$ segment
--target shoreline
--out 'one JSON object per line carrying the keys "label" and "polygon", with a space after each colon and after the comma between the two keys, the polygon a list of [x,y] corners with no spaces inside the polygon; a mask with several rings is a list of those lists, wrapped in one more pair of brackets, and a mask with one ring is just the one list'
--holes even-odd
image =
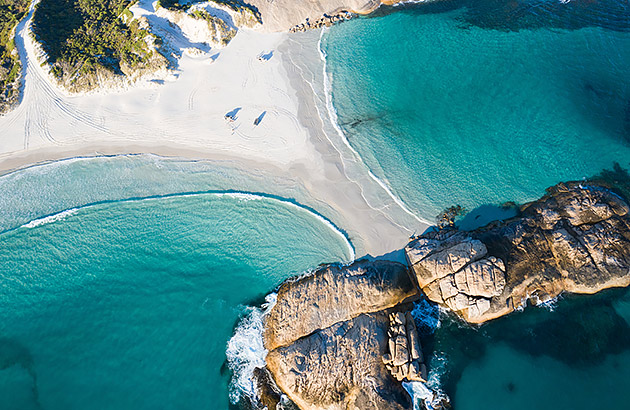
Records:
{"label": "shoreline", "polygon": [[[20,106],[0,119],[0,133],[9,136],[0,145],[0,176],[31,165],[76,157],[147,154],[173,159],[210,161],[251,175],[263,184],[257,191],[292,199],[316,211],[348,234],[358,256],[378,257],[403,248],[413,233],[424,231],[428,226],[397,204],[394,197],[377,184],[360,158],[345,145],[328,117],[323,63],[320,58],[318,31],[294,34],[270,34],[241,29],[228,48],[217,50],[219,57],[212,64],[204,58],[182,57],[178,79],[148,88],[139,86],[122,93],[73,96],[66,96],[39,73],[41,67],[33,67],[33,49],[23,42],[29,25],[25,22],[17,40],[27,62],[23,100]],[[222,116],[233,107],[241,107],[235,125],[226,123]],[[258,127],[247,122],[261,111],[267,116]],[[256,58],[263,50],[275,53],[270,61],[260,62]],[[252,191],[240,182],[223,189]]]}
{"label": "shoreline", "polygon": [[[345,243],[349,257],[348,263],[352,262],[356,258],[354,246],[345,232],[324,216],[318,213],[317,211],[304,206],[292,200],[262,193],[228,190],[210,190],[208,191],[180,192],[176,193],[144,196],[145,197],[134,197],[115,200],[102,200],[94,202],[89,202],[77,207],[73,207],[57,212],[39,217],[23,224],[0,232],[0,234],[8,233],[23,227],[32,228],[62,219],[79,211],[107,204],[118,203],[131,203],[145,201],[209,195],[217,197],[230,197],[245,200],[257,200],[277,202],[289,207],[308,213],[341,238]],[[89,159],[76,157],[68,160],[79,159]]]}

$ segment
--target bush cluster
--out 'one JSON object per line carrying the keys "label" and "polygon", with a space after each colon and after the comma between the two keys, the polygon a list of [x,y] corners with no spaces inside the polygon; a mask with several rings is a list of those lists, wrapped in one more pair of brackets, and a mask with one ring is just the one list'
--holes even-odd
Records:
{"label": "bush cluster", "polygon": [[9,84],[13,83],[18,76],[21,68],[19,57],[14,51],[15,45],[13,38],[13,33],[15,28],[18,23],[24,16],[28,10],[29,0],[0,0],[0,93],[4,93],[5,89]]}
{"label": "bush cluster", "polygon": [[129,7],[135,2],[131,0],[42,0],[38,5],[33,18],[33,32],[47,54],[48,62],[52,65],[54,74],[60,79],[67,76],[93,73],[102,68],[121,75],[121,64],[134,67],[148,59],[152,53],[144,39],[148,32],[139,28],[137,21],[133,20],[128,25],[124,22],[129,15]]}

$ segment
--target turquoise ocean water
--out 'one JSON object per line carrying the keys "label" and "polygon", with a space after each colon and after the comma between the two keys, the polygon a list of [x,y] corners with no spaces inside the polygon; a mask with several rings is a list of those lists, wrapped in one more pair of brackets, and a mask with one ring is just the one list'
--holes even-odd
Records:
{"label": "turquoise ocean water", "polygon": [[[4,226],[0,238],[0,409],[228,409],[230,370],[225,349],[240,317],[250,312],[246,306],[260,305],[266,295],[285,278],[325,262],[348,261],[352,250],[343,236],[311,212],[288,202],[253,195],[204,193],[142,199],[124,198],[124,193],[152,192],[154,181],[179,174],[179,189],[197,187],[206,176],[203,164],[185,164],[153,159],[120,157],[53,164],[46,169],[37,167],[0,178],[3,197]],[[230,353],[232,361],[261,354],[254,338],[233,341]],[[71,210],[49,216],[37,206],[64,208],[71,203]],[[45,217],[26,222],[17,217],[28,209]],[[108,193],[82,185],[92,176],[96,184],[111,188]],[[55,190],[58,203],[36,204],[37,192],[44,198],[52,196]],[[165,182],[161,189],[173,191],[178,188]],[[146,180],[144,171],[151,170],[152,181]],[[93,205],[84,205],[96,199],[107,200]]]}
{"label": "turquoise ocean water", "polygon": [[[510,201],[523,202],[541,197],[545,188],[561,181],[590,177],[618,162],[627,169],[630,164],[630,3],[622,1],[572,2],[473,0],[436,2],[381,10],[377,14],[333,27],[321,39],[331,83],[333,108],[345,137],[375,175],[388,184],[392,191],[420,216],[431,221],[444,208],[458,203],[470,211]],[[500,409],[583,409],[628,407],[630,376],[630,292],[616,289],[595,296],[565,297],[546,309],[533,307],[478,328],[466,326],[442,314],[440,327],[425,329],[425,351],[431,351],[432,383],[450,395],[457,410]]]}
{"label": "turquoise ocean water", "polygon": [[[349,260],[354,254],[343,233],[310,210],[280,198],[224,191],[237,186],[246,192],[264,192],[263,181],[214,164],[137,156],[71,160],[27,169],[0,177],[0,409],[227,409],[238,391],[229,385],[234,367],[239,370],[238,387],[247,392],[247,367],[261,358],[256,338],[258,311],[252,309],[283,279],[323,263]],[[471,209],[487,204],[532,200],[557,181],[590,176],[618,161],[626,167],[630,161],[630,25],[626,2],[448,1],[399,9],[335,26],[322,38],[340,127],[367,164],[415,212],[429,221],[444,207],[457,203]],[[615,289],[593,296],[563,298],[548,308],[532,308],[474,329],[441,314],[440,325],[423,326],[433,383],[451,396],[457,409],[559,409],[627,408],[630,372],[630,292]],[[239,318],[250,318],[233,336]],[[432,318],[440,313],[427,307]]]}
{"label": "turquoise ocean water", "polygon": [[333,102],[338,114],[338,122],[351,145],[357,150],[373,173],[388,183],[393,192],[421,217],[431,221],[444,208],[458,203],[469,210],[484,204],[500,204],[507,201],[523,202],[540,197],[545,188],[563,180],[590,177],[616,161],[627,167],[630,161],[630,6],[627,2],[599,1],[588,6],[578,0],[565,5],[555,0],[516,2],[480,0],[471,2],[441,1],[419,6],[393,8],[391,14],[358,19],[333,27],[323,38],[322,47],[327,55],[327,70],[331,76]]}

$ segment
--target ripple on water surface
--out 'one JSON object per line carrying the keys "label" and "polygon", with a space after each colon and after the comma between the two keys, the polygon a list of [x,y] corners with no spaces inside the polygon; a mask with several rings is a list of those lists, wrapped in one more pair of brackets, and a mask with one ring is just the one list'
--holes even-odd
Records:
{"label": "ripple on water surface", "polygon": [[332,80],[333,102],[346,137],[373,172],[388,183],[395,194],[422,217],[432,219],[445,207],[458,203],[470,210],[485,204],[498,204],[508,201],[524,202],[539,197],[545,188],[563,180],[589,177],[619,161],[624,167],[630,163],[630,51],[630,15],[626,2],[585,2],[577,0],[569,4],[547,1],[512,2],[484,1],[449,1],[398,9],[393,13],[370,18],[361,18],[333,27],[324,37],[322,45],[327,54],[327,68]]}
{"label": "ripple on water surface", "polygon": [[[618,162],[627,169],[630,158],[630,4],[617,1],[547,1],[457,0],[397,8],[393,14],[384,9],[371,18],[359,18],[330,29],[323,37],[322,46],[327,55],[327,70],[331,78],[333,103],[346,138],[368,165],[409,207],[426,219],[434,218],[443,208],[459,203],[469,210],[508,201],[523,202],[539,198],[547,187],[561,181],[592,176]],[[435,351],[428,361],[433,375],[452,398],[456,409],[562,409],[626,408],[628,394],[624,389],[630,382],[630,296],[627,290],[612,290],[593,296],[567,297],[557,302],[553,310],[531,307],[476,329],[444,316],[434,334],[423,337],[425,351]]]}
{"label": "ripple on water surface", "polygon": [[263,297],[285,278],[324,262],[345,261],[352,256],[345,238],[315,215],[294,205],[270,198],[236,195],[199,194],[146,200],[133,200],[96,204],[30,223],[0,235],[0,408],[5,409],[144,409],[169,408],[192,409],[227,409],[229,374],[226,364],[226,347],[238,318],[246,312],[245,305],[259,305]]}

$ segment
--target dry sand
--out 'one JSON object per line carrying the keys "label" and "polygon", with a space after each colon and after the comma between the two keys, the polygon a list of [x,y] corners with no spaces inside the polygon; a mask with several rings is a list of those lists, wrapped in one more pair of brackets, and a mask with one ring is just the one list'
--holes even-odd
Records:
{"label": "dry sand", "polygon": [[[221,162],[265,178],[268,182],[261,189],[270,194],[291,198],[316,210],[347,232],[359,255],[379,256],[403,247],[411,234],[423,231],[428,226],[409,212],[370,172],[335,128],[329,116],[323,66],[318,47],[319,30],[302,34],[262,33],[241,29],[228,47],[194,57],[183,53],[177,74],[160,83],[145,82],[127,90],[71,97],[54,86],[36,60],[34,46],[27,32],[29,22],[21,22],[16,39],[25,64],[24,95],[20,106],[0,119],[0,173],[35,163],[71,157],[107,154],[144,153]],[[227,122],[223,115],[239,107],[234,123]],[[259,61],[258,55],[272,52],[268,61]],[[257,127],[253,121],[264,112],[264,116]],[[242,187],[232,186],[225,189],[238,189]]]}

